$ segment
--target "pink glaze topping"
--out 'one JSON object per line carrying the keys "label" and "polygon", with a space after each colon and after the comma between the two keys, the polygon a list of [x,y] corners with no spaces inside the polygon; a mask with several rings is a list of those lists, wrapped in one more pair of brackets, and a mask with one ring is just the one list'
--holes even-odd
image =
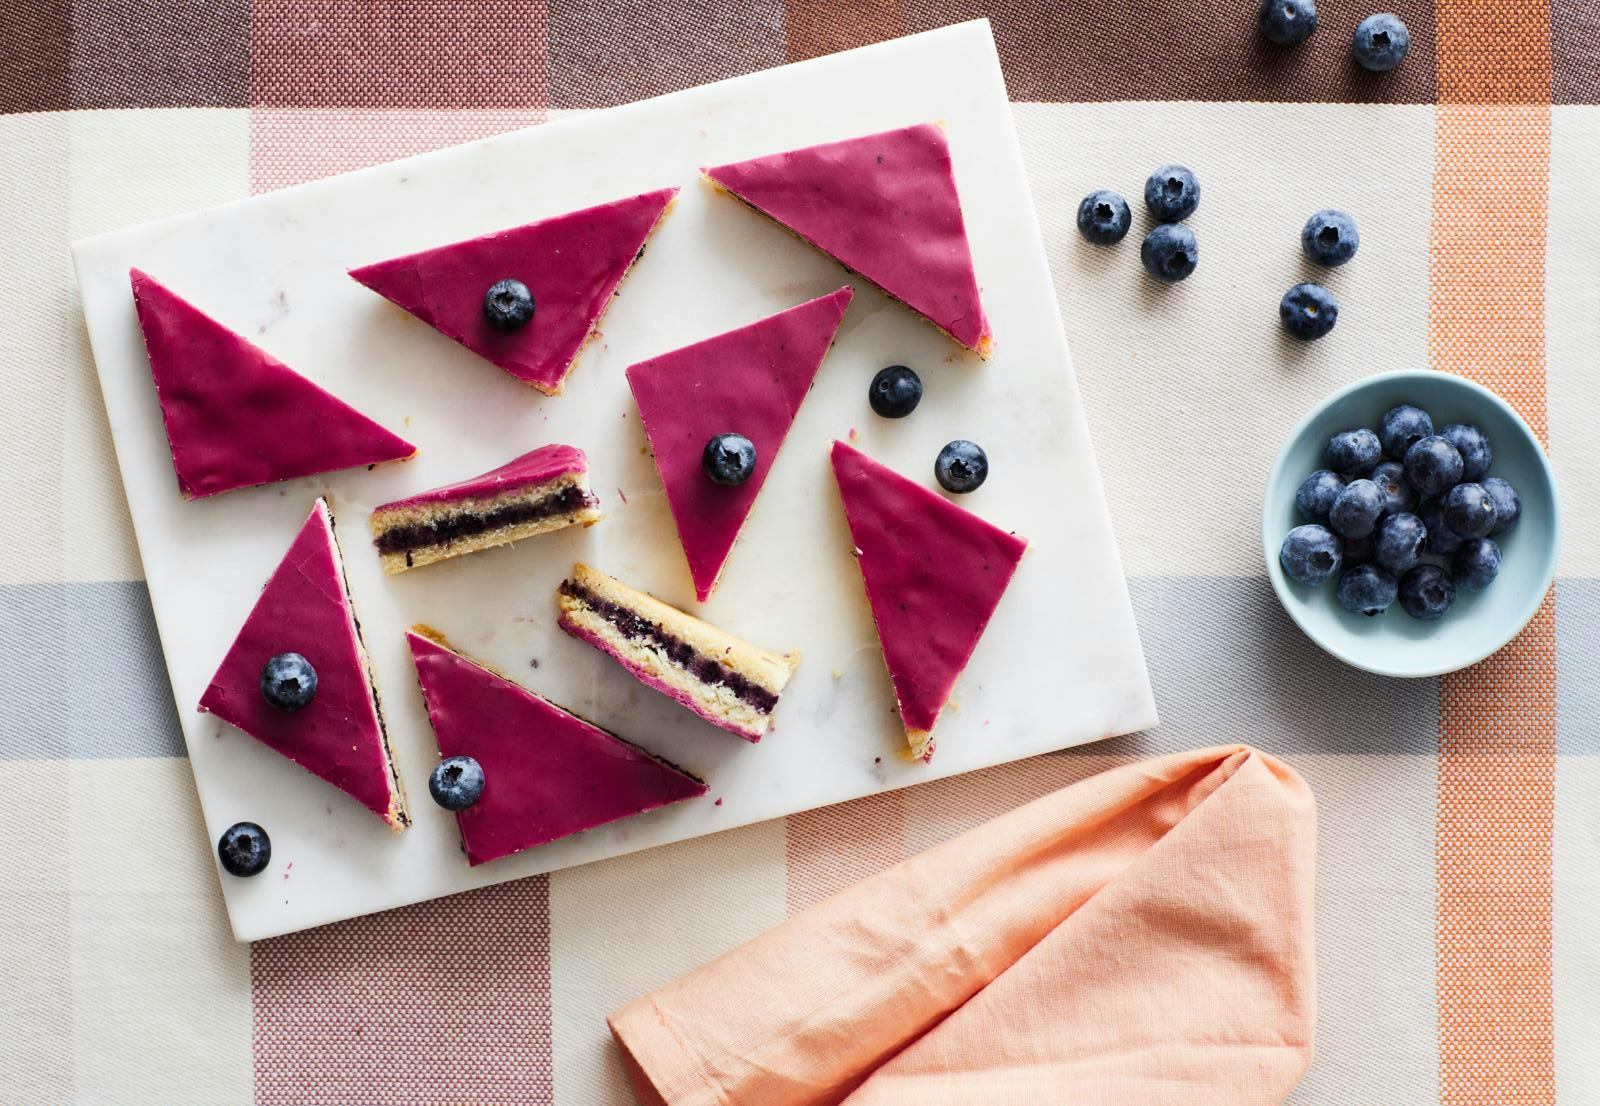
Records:
{"label": "pink glaze topping", "polygon": [[[838,329],[853,294],[848,285],[835,292],[723,334],[634,365],[626,370],[655,458],[699,600],[705,601],[714,589],[727,558]],[[726,488],[711,481],[702,470],[702,455],[709,438],[724,432],[739,432],[755,444],[757,461],[753,475],[741,485]]]}
{"label": "pink glaze topping", "polygon": [[[551,393],[558,392],[573,363],[620,283],[678,190],[674,187],[614,201],[480,237],[380,262],[349,271],[350,276],[515,377]],[[497,330],[484,319],[483,300],[490,286],[503,279],[517,279],[528,287],[536,304],[533,319],[524,326],[509,332]]]}
{"label": "pink glaze topping", "polygon": [[1026,540],[1010,534],[873,460],[841,441],[833,442],[832,461],[867,594],[904,725],[910,731],[931,731],[958,677],[964,669],[1010,581],[1027,546]]}
{"label": "pink glaze topping", "polygon": [[456,815],[470,864],[477,865],[614,821],[707,793],[705,783],[594,726],[414,630],[406,635],[442,757],[473,756],[485,771],[486,784],[480,801]]}
{"label": "pink glaze topping", "polygon": [[937,125],[920,125],[777,154],[703,170],[713,181],[940,326],[964,346],[978,350],[992,334],[981,303],[945,134]]}
{"label": "pink glaze topping", "polygon": [[191,498],[318,473],[410,457],[415,447],[358,412],[233,331],[216,322],[142,271],[131,269],[132,290],[181,492]]}
{"label": "pink glaze topping", "polygon": [[[382,731],[336,549],[327,502],[320,498],[264,589],[198,704],[199,711],[211,712],[344,791],[387,820],[398,806]],[[317,673],[317,690],[311,703],[298,711],[281,711],[268,704],[260,689],[261,673],[269,658],[284,652],[301,653]]]}
{"label": "pink glaze topping", "polygon": [[578,448],[562,444],[550,444],[524,454],[486,473],[381,505],[374,512],[460,500],[481,499],[542,484],[564,475],[587,472],[586,454]]}

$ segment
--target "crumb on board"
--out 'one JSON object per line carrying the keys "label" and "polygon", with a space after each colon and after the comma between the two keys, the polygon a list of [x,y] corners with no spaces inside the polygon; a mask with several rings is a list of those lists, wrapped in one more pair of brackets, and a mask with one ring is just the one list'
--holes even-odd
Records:
{"label": "crumb on board", "polygon": [[620,486],[616,488],[617,494],[623,504],[627,505],[628,500],[624,491]]}
{"label": "crumb on board", "polygon": [[530,658],[529,664],[531,669],[538,669],[540,666],[540,661],[536,658]]}
{"label": "crumb on board", "polygon": [[832,677],[835,681],[842,679],[843,672],[838,668],[834,668],[831,673]]}
{"label": "crumb on board", "polygon": [[715,800],[714,805],[719,807],[723,805],[723,797],[719,797]]}
{"label": "crumb on board", "polygon": [[852,426],[848,433],[848,440],[853,443],[858,441],[859,437],[857,428]]}

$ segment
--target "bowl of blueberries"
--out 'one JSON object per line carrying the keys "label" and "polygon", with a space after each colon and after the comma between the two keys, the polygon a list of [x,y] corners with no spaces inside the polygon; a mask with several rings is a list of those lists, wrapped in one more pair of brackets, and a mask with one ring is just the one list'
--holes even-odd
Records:
{"label": "bowl of blueberries", "polygon": [[1543,447],[1522,418],[1494,393],[1462,377],[1429,370],[1389,372],[1363,379],[1331,395],[1306,415],[1288,437],[1269,475],[1263,507],[1263,542],[1269,577],[1288,614],[1316,643],[1336,657],[1366,671],[1398,677],[1434,676],[1466,667],[1492,654],[1511,640],[1536,613],[1553,580],[1559,540],[1559,514],[1553,478]]}

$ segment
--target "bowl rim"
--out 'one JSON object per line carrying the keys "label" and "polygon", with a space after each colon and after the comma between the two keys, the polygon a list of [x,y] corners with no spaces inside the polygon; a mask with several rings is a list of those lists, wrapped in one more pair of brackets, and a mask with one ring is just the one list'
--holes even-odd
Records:
{"label": "bowl rim", "polygon": [[[1357,669],[1384,676],[1409,679],[1435,677],[1472,666],[1500,651],[1526,627],[1543,603],[1555,579],[1561,539],[1561,506],[1554,472],[1546,448],[1521,415],[1499,395],[1478,382],[1458,374],[1434,369],[1399,369],[1368,375],[1338,388],[1310,407],[1285,435],[1269,472],[1262,495],[1261,522],[1263,556],[1270,582],[1280,605],[1307,638],[1333,657]],[[1491,403],[1512,420],[1531,444],[1551,496],[1551,534],[1545,579],[1507,633],[1486,650],[1466,660],[1438,667],[1398,670],[1375,665],[1328,643],[1302,619],[1295,606],[1285,599],[1288,583],[1276,556],[1282,540],[1272,540],[1274,499],[1270,493],[1287,466],[1290,447],[1307,432],[1311,424],[1335,403],[1376,385],[1397,380],[1444,380]]]}

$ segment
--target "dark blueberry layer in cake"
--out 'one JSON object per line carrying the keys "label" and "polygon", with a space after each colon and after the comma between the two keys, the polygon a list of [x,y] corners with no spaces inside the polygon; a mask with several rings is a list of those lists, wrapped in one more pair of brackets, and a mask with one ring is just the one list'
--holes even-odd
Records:
{"label": "dark blueberry layer in cake", "polygon": [[630,609],[605,599],[572,580],[565,580],[560,587],[561,593],[580,602],[611,624],[627,637],[653,641],[676,664],[705,684],[725,686],[747,704],[763,714],[770,713],[779,700],[776,694],[727,668],[714,658],[705,657],[658,625],[642,617]]}
{"label": "dark blueberry layer in cake", "polygon": [[423,547],[441,544],[524,523],[597,505],[597,498],[573,483],[554,495],[538,500],[513,503],[476,514],[462,513],[448,516],[435,522],[420,523],[390,528],[375,540],[378,550],[385,554],[406,552]]}

